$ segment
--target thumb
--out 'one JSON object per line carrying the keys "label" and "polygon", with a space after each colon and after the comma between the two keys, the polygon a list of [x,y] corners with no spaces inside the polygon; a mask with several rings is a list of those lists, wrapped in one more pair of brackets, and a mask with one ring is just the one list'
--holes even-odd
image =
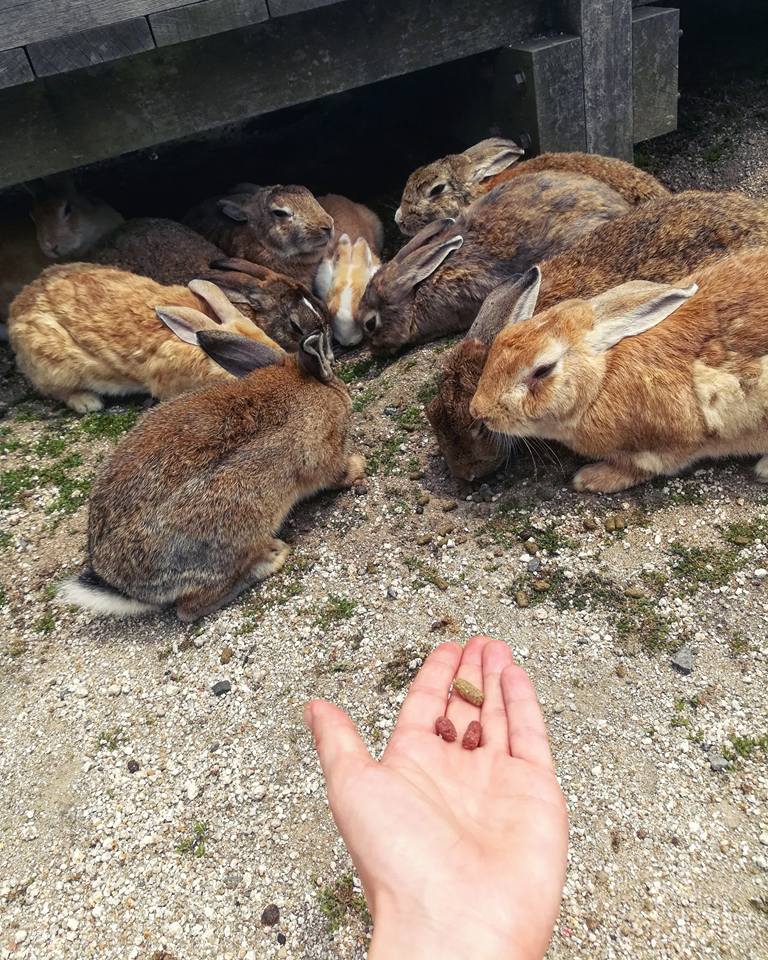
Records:
{"label": "thumb", "polygon": [[321,700],[313,700],[305,706],[304,719],[313,736],[327,785],[331,789],[334,782],[346,775],[355,768],[366,764],[371,758],[352,721],[346,713],[331,703]]}

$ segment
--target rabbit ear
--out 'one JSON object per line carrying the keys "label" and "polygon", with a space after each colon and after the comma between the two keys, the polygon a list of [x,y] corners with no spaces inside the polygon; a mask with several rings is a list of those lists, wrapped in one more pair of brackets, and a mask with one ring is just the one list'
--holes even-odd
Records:
{"label": "rabbit ear", "polygon": [[482,141],[464,151],[461,156],[468,161],[468,167],[469,179],[473,181],[481,181],[501,172],[518,161],[525,151],[511,140],[500,138],[491,138]]}
{"label": "rabbit ear", "polygon": [[618,287],[591,301],[595,317],[592,329],[586,336],[587,345],[596,352],[605,352],[626,337],[638,335],[657,325],[673,313],[698,291],[696,283],[686,288],[676,288],[668,285],[636,281]]}
{"label": "rabbit ear", "polygon": [[466,339],[476,339],[489,346],[503,327],[530,318],[534,312],[541,281],[541,272],[535,265],[522,275],[514,275],[493,289],[485,299],[475,320],[466,335]]}
{"label": "rabbit ear", "polygon": [[373,258],[371,249],[367,241],[364,237],[359,237],[355,242],[352,252],[353,259],[363,263],[366,268],[372,267],[373,263]]}
{"label": "rabbit ear", "polygon": [[333,377],[332,363],[334,358],[330,345],[328,334],[326,330],[318,330],[305,337],[301,342],[297,358],[299,367],[303,372],[322,382],[329,382]]}
{"label": "rabbit ear", "polygon": [[419,231],[394,255],[393,260],[399,262],[409,256],[411,252],[421,247],[442,232],[448,227],[455,223],[454,218],[443,218],[434,221],[424,227]]}
{"label": "rabbit ear", "polygon": [[197,343],[212,360],[228,372],[239,378],[245,377],[254,370],[273,365],[282,365],[283,357],[274,350],[260,342],[225,331],[217,330],[203,330],[198,334]]}
{"label": "rabbit ear", "polygon": [[221,323],[241,322],[244,316],[232,303],[224,292],[214,283],[208,280],[194,279],[188,283],[188,289],[206,302],[214,312]]}
{"label": "rabbit ear", "polygon": [[218,325],[203,313],[193,308],[172,306],[157,306],[155,310],[157,316],[179,339],[188,344],[198,345],[197,332],[204,330],[218,330]]}
{"label": "rabbit ear", "polygon": [[210,262],[210,268],[224,271],[229,270],[245,274],[261,280],[268,280],[282,276],[271,269],[241,258],[220,258]]}
{"label": "rabbit ear", "polygon": [[232,220],[239,223],[244,223],[248,221],[248,217],[247,213],[243,207],[235,202],[227,199],[220,199],[217,204],[218,209],[223,215]]}
{"label": "rabbit ear", "polygon": [[433,274],[450,254],[461,247],[463,243],[463,236],[455,236],[429,244],[413,252],[400,264],[400,268],[391,283],[390,289],[393,299],[402,299],[410,295],[413,288]]}

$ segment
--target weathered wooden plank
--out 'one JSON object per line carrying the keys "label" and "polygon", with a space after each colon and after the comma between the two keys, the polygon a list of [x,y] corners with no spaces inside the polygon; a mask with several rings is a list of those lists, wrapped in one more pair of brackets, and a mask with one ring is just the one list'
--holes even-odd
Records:
{"label": "weathered wooden plank", "polygon": [[27,50],[36,75],[43,77],[96,65],[154,49],[154,42],[146,18],[136,18],[109,26],[96,28],[71,35],[28,45]]}
{"label": "weathered wooden plank", "polygon": [[262,22],[270,17],[265,0],[201,0],[201,1],[151,15],[149,21],[157,47],[191,40]]}
{"label": "weathered wooden plank", "polygon": [[633,13],[632,33],[633,39],[634,142],[638,142],[670,132],[677,127],[678,91],[678,58],[680,9],[651,7],[636,9]]}
{"label": "weathered wooden plank", "polygon": [[632,69],[631,0],[562,0],[561,5],[568,31],[582,37],[582,45],[587,151],[632,159],[633,126],[632,115]]}
{"label": "weathered wooden plank", "polygon": [[274,17],[278,17],[306,11],[312,9],[340,2],[340,0],[267,0],[270,16]]}
{"label": "weathered wooden plank", "polygon": [[502,117],[502,130],[530,153],[536,154],[547,151],[584,151],[586,146],[584,95],[582,76],[582,43],[580,37],[561,36],[542,38],[500,50],[496,60],[495,115]]}
{"label": "weathered wooden plank", "polygon": [[143,16],[166,9],[184,5],[191,0],[0,0],[0,49],[6,49],[70,34]]}
{"label": "weathered wooden plank", "polygon": [[34,80],[34,75],[25,51],[22,47],[11,50],[0,51],[0,88],[11,87]]}
{"label": "weathered wooden plank", "polygon": [[48,85],[32,84],[0,92],[0,114],[15,136],[0,154],[0,187],[221,126],[299,103],[527,39],[541,31],[540,0],[440,0],[356,0],[305,13],[299,17],[281,17],[256,26],[151,51],[142,56],[60,76]]}

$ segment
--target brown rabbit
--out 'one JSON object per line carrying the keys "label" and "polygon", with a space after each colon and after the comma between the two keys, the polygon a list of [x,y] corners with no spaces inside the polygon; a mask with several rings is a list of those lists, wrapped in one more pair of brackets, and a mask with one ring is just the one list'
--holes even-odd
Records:
{"label": "brown rabbit", "polygon": [[404,234],[413,235],[426,224],[444,217],[456,218],[472,202],[497,185],[523,175],[544,170],[557,170],[583,174],[604,182],[619,194],[632,206],[669,195],[667,189],[652,176],[623,161],[614,158],[577,152],[561,153],[546,153],[520,163],[524,151],[511,140],[496,137],[479,142],[462,153],[447,156],[414,171],[406,183],[400,205],[395,215],[396,222]]}
{"label": "brown rabbit", "polygon": [[[768,204],[734,193],[684,192],[644,205],[616,222],[605,224],[561,254],[541,263],[543,278],[536,309],[542,310],[572,296],[593,297],[631,278],[670,283],[700,267],[711,265],[727,254],[747,247],[768,244]],[[500,445],[470,413],[469,405],[480,378],[493,339],[505,323],[517,296],[514,278],[488,300],[462,342],[447,357],[438,395],[425,409],[452,474],[469,481],[492,473],[503,461]]]}
{"label": "brown rabbit", "polygon": [[252,319],[274,340],[291,353],[297,350],[300,340],[315,329],[331,329],[331,316],[325,304],[300,282],[263,266],[235,258],[224,258],[212,262],[208,268],[199,272],[198,277],[212,282],[225,292],[229,300],[249,310]]}
{"label": "brown rabbit", "polygon": [[345,233],[353,243],[362,237],[374,255],[381,255],[384,236],[382,223],[377,214],[369,208],[346,197],[334,194],[329,194],[317,198],[320,204],[332,218],[334,222],[334,238],[338,240]]}
{"label": "brown rabbit", "polygon": [[[161,285],[152,280],[109,267],[87,264],[70,264],[50,267],[17,296],[11,306],[8,327],[9,337],[19,368],[40,393],[65,403],[79,413],[102,409],[102,396],[147,392],[161,400],[227,375],[195,346],[195,331],[222,329],[252,338],[279,351],[280,347],[244,315],[211,283],[193,280],[189,287]],[[159,319],[155,308],[167,305],[161,318],[186,334],[187,344],[181,343]]]}
{"label": "brown rabbit", "polygon": [[50,259],[99,263],[149,277],[162,284],[186,284],[208,266],[210,262],[223,256],[223,251],[190,228],[171,220],[160,218],[136,218],[124,221],[122,216],[102,199],[92,197],[79,190],[70,176],[50,178],[34,189],[35,199],[31,212],[36,228],[40,248]]}
{"label": "brown rabbit", "polygon": [[469,207],[456,222],[438,220],[423,229],[370,279],[357,312],[374,354],[391,353],[409,344],[419,343],[468,329],[487,293],[505,279],[528,268],[537,261],[560,252],[584,235],[607,221],[624,215],[630,207],[616,192],[599,181],[578,174],[541,172],[522,177],[496,188]]}
{"label": "brown rabbit", "polygon": [[276,535],[293,505],[325,488],[350,486],[363,476],[364,462],[347,448],[351,404],[345,385],[333,375],[327,331],[318,331],[305,338],[297,355],[284,356],[255,342],[220,331],[202,331],[198,341],[211,359],[239,378],[191,393],[151,410],[120,444],[96,483],[90,501],[87,571],[63,585],[61,599],[108,615],[127,616],[149,613],[172,603],[180,620],[191,621],[219,609],[256,582],[280,570],[290,550]]}
{"label": "brown rabbit", "polygon": [[183,221],[222,249],[230,257],[245,259],[287,275],[312,289],[317,271],[333,235],[333,221],[309,190],[299,185],[259,187],[248,184],[238,184],[230,194],[209,199],[190,210]]}
{"label": "brown rabbit", "polygon": [[578,470],[574,478],[575,489],[607,493],[620,491],[659,475],[673,475],[699,459],[758,453],[757,477],[768,482],[768,288],[764,282],[768,267],[768,246],[735,254],[695,273],[675,285],[632,280],[590,299],[574,299],[561,302],[532,319],[542,274],[535,266],[519,282],[520,295],[510,312],[508,323],[494,341],[470,408],[471,414],[496,433],[558,440],[579,454],[601,461]]}

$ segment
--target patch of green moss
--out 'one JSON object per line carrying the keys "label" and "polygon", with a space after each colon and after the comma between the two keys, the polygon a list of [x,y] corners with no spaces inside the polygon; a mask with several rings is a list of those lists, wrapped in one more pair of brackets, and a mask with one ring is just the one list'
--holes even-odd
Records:
{"label": "patch of green moss", "polygon": [[423,382],[418,389],[416,395],[416,399],[422,404],[426,405],[437,396],[442,374],[436,374]]}
{"label": "patch of green moss", "polygon": [[738,549],[732,548],[721,550],[715,548],[687,547],[680,543],[674,543],[671,548],[671,553],[674,558],[672,565],[672,574],[677,578],[685,581],[693,588],[704,585],[718,587],[725,585],[743,565]]}
{"label": "patch of green moss", "polygon": [[428,584],[432,585],[443,591],[447,590],[449,586],[449,581],[440,575],[439,571],[431,565],[417,557],[411,556],[406,556],[403,560],[408,569],[418,574],[412,584],[412,588],[416,590],[421,589]]}
{"label": "patch of green moss", "polygon": [[362,378],[372,371],[379,372],[379,365],[377,360],[372,357],[364,357],[354,361],[343,361],[338,364],[336,368],[337,374],[342,381],[349,384]]}
{"label": "patch of green moss", "polygon": [[377,688],[380,693],[389,690],[401,690],[408,687],[416,674],[419,665],[411,666],[414,662],[422,661],[426,655],[424,651],[420,652],[401,646],[395,652],[392,658],[384,664]]}
{"label": "patch of green moss", "polygon": [[372,922],[364,896],[355,891],[352,875],[348,873],[342,876],[331,884],[321,887],[318,893],[318,906],[325,919],[327,928],[330,933],[337,931],[346,921],[348,917],[358,917],[366,926],[370,926]]}
{"label": "patch of green moss", "polygon": [[756,540],[765,538],[768,529],[765,520],[757,519],[753,521],[743,521],[731,523],[721,529],[723,538],[728,542],[738,547],[742,547],[753,544]]}
{"label": "patch of green moss", "polygon": [[56,624],[56,620],[53,614],[50,611],[40,616],[34,623],[33,628],[37,634],[46,634],[52,632],[55,628]]}
{"label": "patch of green moss", "polygon": [[352,404],[353,412],[360,412],[365,409],[368,405],[376,399],[376,391],[372,388],[367,388],[360,393],[353,399]]}
{"label": "patch of green moss", "polygon": [[333,624],[349,619],[353,616],[357,606],[356,602],[350,599],[339,596],[332,595],[324,605],[318,612],[315,619],[315,623],[323,629],[327,629]]}
{"label": "patch of green moss", "polygon": [[732,761],[739,759],[746,759],[752,757],[756,752],[763,753],[768,752],[768,733],[756,736],[733,736],[729,738],[732,745],[732,747],[722,751],[725,758]]}
{"label": "patch of green moss", "polygon": [[115,412],[107,410],[91,413],[84,416],[78,421],[77,432],[87,437],[96,438],[118,439],[135,425],[141,411],[134,409],[130,409],[125,411]]}
{"label": "patch of green moss", "polygon": [[206,841],[209,833],[207,825],[204,822],[195,820],[190,826],[189,833],[180,840],[176,846],[176,852],[183,855],[190,854],[197,858],[201,858],[205,855],[206,849]]}

